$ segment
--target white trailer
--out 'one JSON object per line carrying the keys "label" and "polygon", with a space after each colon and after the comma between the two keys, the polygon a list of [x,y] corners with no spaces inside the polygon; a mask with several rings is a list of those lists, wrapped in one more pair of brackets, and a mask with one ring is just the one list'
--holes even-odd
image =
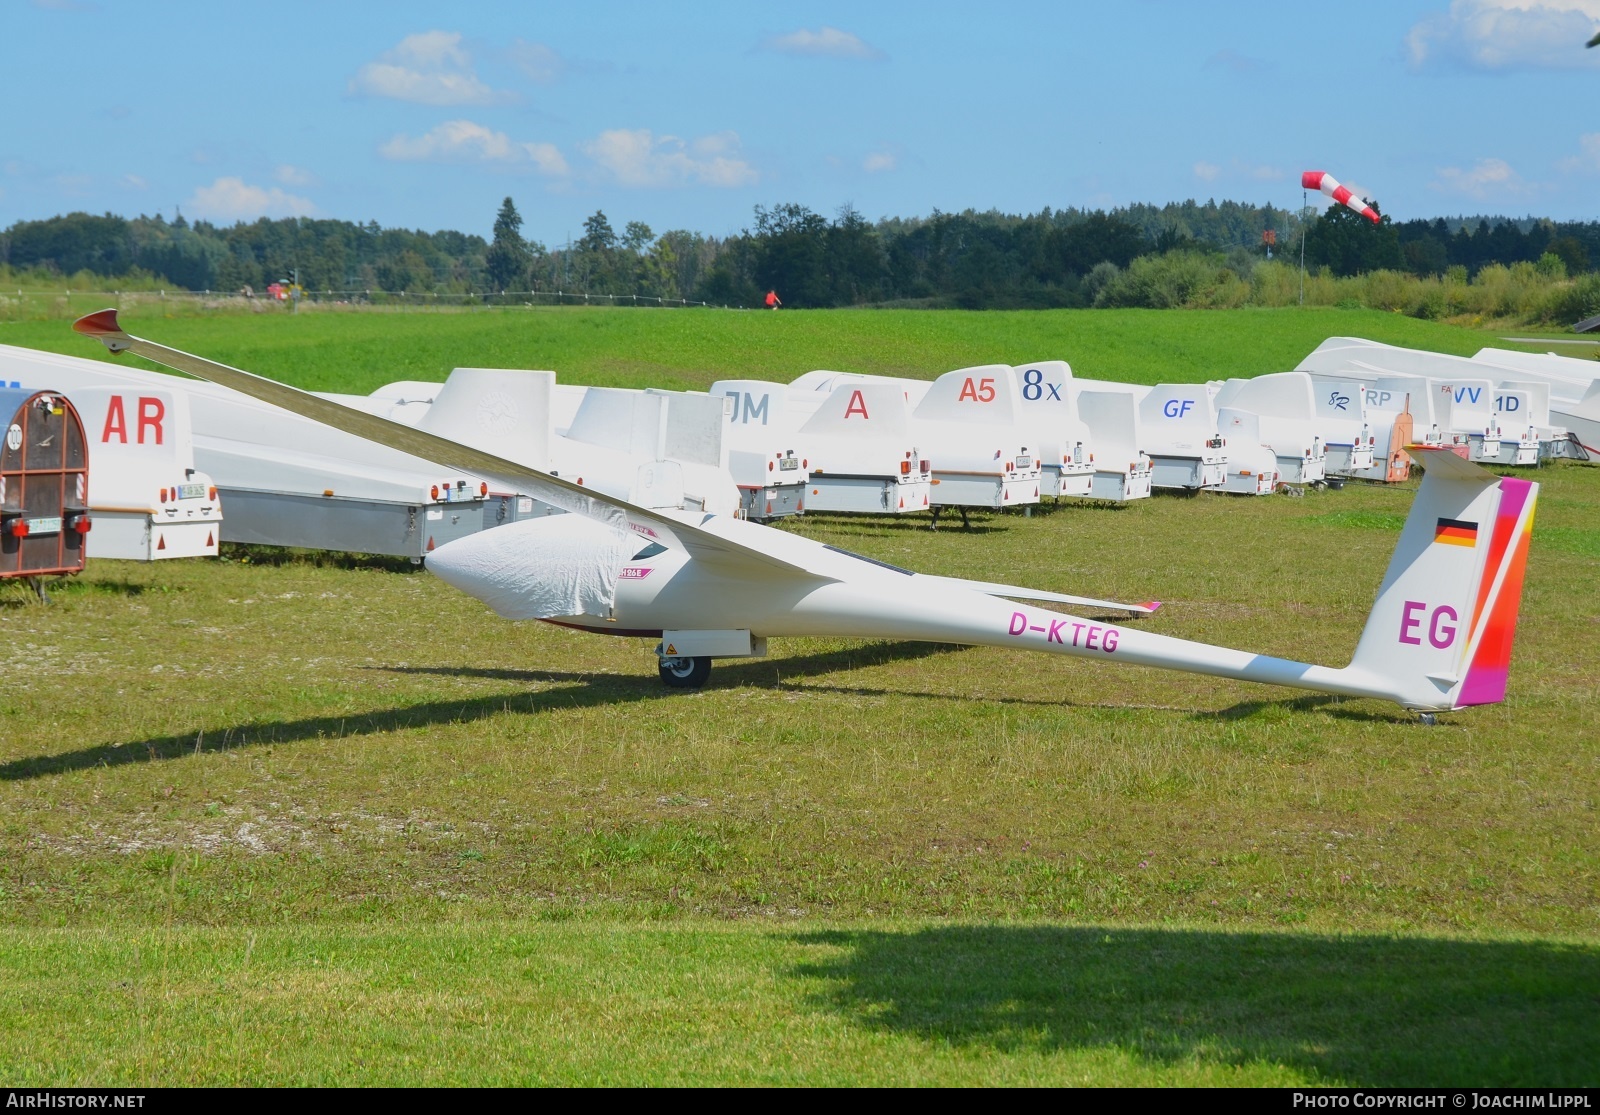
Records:
{"label": "white trailer", "polygon": [[[1327,471],[1329,475],[1348,476],[1371,472],[1375,458],[1380,430],[1375,415],[1369,415],[1366,398],[1366,384],[1361,380],[1313,379],[1313,396],[1315,403],[1315,419],[1327,452]],[[1388,427],[1384,427],[1384,445],[1388,445]]]}
{"label": "white trailer", "polygon": [[[1222,384],[1214,398],[1214,406],[1252,412],[1259,417],[1256,435],[1249,444],[1263,444],[1271,448],[1276,459],[1276,470],[1283,481],[1292,484],[1319,484],[1325,479],[1327,471],[1327,450],[1318,428],[1315,386],[1309,374],[1301,372],[1270,373],[1250,379],[1231,379]],[[1233,428],[1244,434],[1243,426],[1231,419],[1223,421],[1219,413],[1219,426],[1228,443],[1230,459],[1237,446]]]}
{"label": "white trailer", "polygon": [[1549,385],[1549,420],[1556,428],[1566,430],[1569,438],[1552,446],[1553,456],[1584,460],[1600,460],[1600,427],[1596,426],[1595,399],[1600,397],[1595,385],[1600,384],[1600,366],[1589,360],[1581,360],[1555,353],[1534,354],[1486,347],[1473,356],[1473,362],[1485,366],[1505,382],[1541,382]]}
{"label": "white trailer", "polygon": [[[1078,414],[1089,428],[1095,449],[1090,455],[1093,468],[1090,498],[1120,502],[1151,497],[1153,468],[1150,457],[1143,451],[1138,397],[1130,391],[1092,389],[1087,386],[1090,381],[1074,380],[1069,383],[1072,399]],[[1121,388],[1128,385],[1107,385]]]}
{"label": "white trailer", "polygon": [[94,530],[86,540],[88,557],[146,561],[185,557],[213,557],[218,554],[223,518],[220,494],[211,477],[196,467],[190,417],[185,392],[153,387],[100,387],[77,387],[68,396],[79,412],[89,444],[92,473],[86,497]]}
{"label": "white trailer", "polygon": [[791,387],[789,401],[799,413],[812,410],[797,430],[810,454],[810,484],[805,497],[807,511],[892,514],[928,511],[934,499],[932,460],[917,446],[905,390],[893,382],[870,382],[857,376],[824,393]]}
{"label": "white trailer", "polygon": [[1278,457],[1273,448],[1262,440],[1262,418],[1253,411],[1227,406],[1217,409],[1218,423],[1227,444],[1226,477],[1219,490],[1233,494],[1266,495],[1275,492],[1279,482]]}
{"label": "white trailer", "polygon": [[1227,473],[1227,443],[1220,431],[1216,412],[1205,384],[1158,384],[1147,391],[1140,400],[1140,418],[1146,441],[1143,446],[1153,463],[1153,487],[1196,491],[1223,486]]}
{"label": "white trailer", "polygon": [[[1426,393],[1414,389],[1413,412],[1418,440],[1426,444],[1465,445],[1468,459],[1503,465],[1525,464],[1578,453],[1565,428],[1554,424],[1547,397],[1541,407],[1536,387],[1526,398],[1516,392],[1529,392],[1531,386],[1521,374],[1505,377],[1486,361],[1382,344],[1358,338],[1329,338],[1302,362],[1301,369],[1324,372],[1340,368],[1346,376],[1371,380],[1406,375],[1429,382],[1434,391]],[[1486,384],[1494,387],[1492,412],[1489,398],[1482,390]],[[1430,441],[1431,427],[1439,425],[1440,439]],[[1500,389],[1510,387],[1510,396]]]}
{"label": "white trailer", "polygon": [[930,383],[911,414],[913,435],[933,458],[934,507],[1001,509],[1038,503],[1042,487],[1038,443],[1030,443],[1021,418],[1021,393],[1016,374],[1010,365],[988,365],[947,372]]}
{"label": "white trailer", "polygon": [[1015,366],[1013,370],[1019,386],[1020,418],[1026,437],[1037,443],[1042,468],[1040,488],[1042,496],[1090,496],[1093,487],[1094,465],[1092,459],[1094,447],[1091,432],[1078,413],[1069,384],[1072,378],[1070,366],[1065,361],[1053,360]]}
{"label": "white trailer", "polygon": [[788,385],[769,381],[738,379],[716,381],[711,387],[711,396],[724,400],[729,469],[739,491],[745,517],[759,522],[802,512],[810,479],[810,452],[800,436]]}
{"label": "white trailer", "polygon": [[12,380],[45,382],[67,394],[88,387],[172,391],[188,401],[196,470],[210,476],[226,509],[220,540],[422,558],[438,545],[480,529],[485,485],[478,479],[350,435],[213,384],[86,359],[0,345],[0,375]]}

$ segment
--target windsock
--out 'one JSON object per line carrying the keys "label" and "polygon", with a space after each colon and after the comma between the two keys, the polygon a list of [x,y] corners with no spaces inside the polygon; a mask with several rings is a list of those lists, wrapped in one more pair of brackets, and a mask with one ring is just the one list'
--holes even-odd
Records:
{"label": "windsock", "polygon": [[1302,187],[1308,190],[1316,189],[1340,203],[1361,214],[1375,224],[1381,222],[1378,213],[1363,199],[1341,184],[1328,172],[1312,170],[1304,172],[1302,176]]}

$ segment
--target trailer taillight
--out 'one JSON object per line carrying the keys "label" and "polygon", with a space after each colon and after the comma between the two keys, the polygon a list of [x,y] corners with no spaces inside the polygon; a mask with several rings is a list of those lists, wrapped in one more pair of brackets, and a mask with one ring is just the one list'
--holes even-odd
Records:
{"label": "trailer taillight", "polygon": [[909,475],[911,471],[911,462],[908,460],[903,460],[900,464],[900,471],[903,476]]}
{"label": "trailer taillight", "polygon": [[486,497],[489,491],[489,487],[486,482],[480,482],[480,496]]}
{"label": "trailer taillight", "polygon": [[438,485],[433,485],[430,490],[430,498],[437,501],[439,497],[439,489]]}
{"label": "trailer taillight", "polygon": [[29,525],[27,520],[19,517],[13,521],[9,529],[10,533],[15,537],[19,539],[26,537],[29,532]]}
{"label": "trailer taillight", "polygon": [[218,498],[218,489],[214,485],[208,488],[208,498],[212,501],[216,501]]}
{"label": "trailer taillight", "polygon": [[160,502],[164,504],[168,502],[168,488],[161,488],[159,494],[160,498]]}
{"label": "trailer taillight", "polygon": [[75,522],[72,523],[71,529],[75,531],[81,535],[86,534],[91,530],[92,522],[88,515],[82,515],[77,517]]}
{"label": "trailer taillight", "polygon": [[923,474],[927,474],[931,472],[931,461],[927,459],[922,459],[920,462],[920,470]]}

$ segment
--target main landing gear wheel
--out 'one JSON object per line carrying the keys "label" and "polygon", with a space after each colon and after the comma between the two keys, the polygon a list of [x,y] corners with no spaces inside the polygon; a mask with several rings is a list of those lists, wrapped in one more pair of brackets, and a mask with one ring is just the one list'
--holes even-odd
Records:
{"label": "main landing gear wheel", "polygon": [[696,689],[702,687],[709,679],[712,661],[710,657],[661,656],[659,660],[659,671],[662,682],[669,687],[683,689]]}

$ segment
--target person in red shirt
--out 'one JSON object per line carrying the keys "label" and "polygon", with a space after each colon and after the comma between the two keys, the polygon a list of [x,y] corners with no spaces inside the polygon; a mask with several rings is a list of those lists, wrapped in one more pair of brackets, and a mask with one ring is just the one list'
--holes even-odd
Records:
{"label": "person in red shirt", "polygon": [[765,297],[765,303],[768,308],[775,310],[782,305],[781,299],[777,295],[775,290],[769,290]]}

